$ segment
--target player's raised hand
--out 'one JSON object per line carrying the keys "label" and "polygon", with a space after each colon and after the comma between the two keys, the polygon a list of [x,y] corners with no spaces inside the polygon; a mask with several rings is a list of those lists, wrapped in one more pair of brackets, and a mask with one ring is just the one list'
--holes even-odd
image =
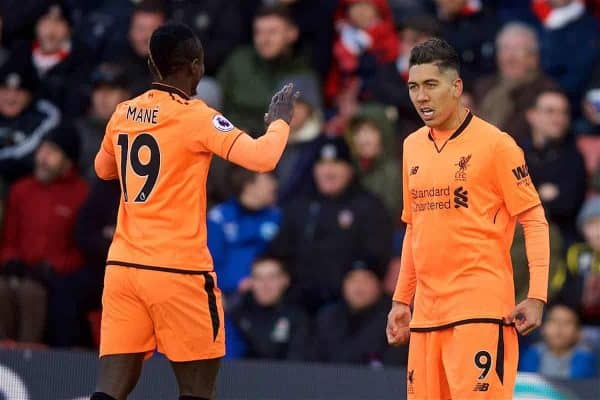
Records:
{"label": "player's raised hand", "polygon": [[544,302],[540,300],[531,298],[527,298],[516,306],[514,310],[506,317],[504,319],[505,323],[514,323],[517,330],[521,335],[527,335],[533,331],[541,325],[543,312]]}
{"label": "player's raised hand", "polygon": [[403,303],[393,302],[392,308],[388,315],[388,318],[386,332],[388,343],[391,345],[396,346],[407,343],[410,335],[409,325],[411,318],[411,314],[410,307]]}
{"label": "player's raised hand", "polygon": [[281,119],[290,124],[293,115],[294,105],[301,93],[297,91],[293,93],[293,84],[287,84],[273,96],[267,113],[265,115],[264,120],[267,126],[271,124],[274,121]]}

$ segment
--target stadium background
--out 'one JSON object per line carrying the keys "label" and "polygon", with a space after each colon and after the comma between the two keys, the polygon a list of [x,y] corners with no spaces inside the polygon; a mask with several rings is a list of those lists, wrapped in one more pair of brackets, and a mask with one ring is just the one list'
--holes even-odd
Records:
{"label": "stadium background", "polygon": [[[152,30],[169,20],[184,21],[198,33],[205,47],[207,76],[198,87],[198,96],[254,137],[263,133],[262,117],[276,88],[291,80],[303,94],[292,125],[292,137],[281,164],[273,175],[251,174],[214,159],[209,180],[209,243],[226,301],[229,356],[220,381],[223,398],[389,398],[404,398],[406,348],[390,349],[385,342],[385,319],[398,270],[403,227],[400,220],[402,139],[421,124],[410,103],[406,90],[407,56],[412,46],[430,37],[442,36],[457,48],[462,61],[466,106],[510,133],[522,147],[551,224],[552,247],[550,297],[556,311],[544,330],[521,341],[522,370],[520,390],[545,378],[572,394],[558,395],[547,381],[539,384],[549,398],[593,398],[600,390],[597,361],[600,354],[600,225],[600,82],[600,2],[576,0],[321,0],[83,1],[1,0],[0,5],[0,215],[3,230],[0,257],[0,398],[76,398],[91,393],[95,371],[93,354],[98,342],[101,290],[105,256],[112,235],[120,190],[118,184],[97,181],[92,166],[108,117],[118,102],[144,91],[152,80],[147,67],[147,42]],[[167,365],[159,358],[149,363],[137,397],[172,396],[172,381],[157,381]],[[527,270],[522,233],[518,228],[512,252],[517,300],[527,292]],[[48,141],[65,159],[59,175],[36,157],[38,147]],[[19,379],[26,385],[29,395],[14,395]],[[369,395],[357,388],[361,382],[379,388]],[[326,149],[332,149],[336,167],[323,160]],[[286,384],[306,389],[286,396]],[[560,370],[543,361],[555,354]]]}

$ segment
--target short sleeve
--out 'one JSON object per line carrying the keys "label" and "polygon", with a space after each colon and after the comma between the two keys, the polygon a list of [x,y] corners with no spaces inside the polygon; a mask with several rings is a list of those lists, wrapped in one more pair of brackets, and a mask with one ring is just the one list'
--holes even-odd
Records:
{"label": "short sleeve", "polygon": [[503,133],[501,138],[497,143],[494,154],[494,162],[495,176],[499,191],[502,197],[507,209],[511,216],[515,216],[539,204],[540,200],[537,192],[529,174],[523,151],[509,135]]}
{"label": "short sleeve", "polygon": [[113,141],[112,118],[111,118],[108,123],[105,130],[105,134],[102,141],[101,145],[101,149],[103,149],[109,154],[113,156],[115,154]]}
{"label": "short sleeve", "polygon": [[409,189],[408,178],[408,169],[406,161],[406,153],[407,155],[406,146],[406,140],[404,143],[403,157],[402,172],[402,187],[403,189],[402,193],[403,199],[403,208],[401,217],[402,221],[408,224],[412,224],[412,216],[411,201]]}
{"label": "short sleeve", "polygon": [[191,131],[189,136],[189,148],[194,152],[210,152],[216,154],[225,159],[228,159],[229,152],[235,142],[243,132],[234,126],[230,121],[217,111],[206,107],[199,108],[197,115],[193,117],[195,121],[191,127]]}

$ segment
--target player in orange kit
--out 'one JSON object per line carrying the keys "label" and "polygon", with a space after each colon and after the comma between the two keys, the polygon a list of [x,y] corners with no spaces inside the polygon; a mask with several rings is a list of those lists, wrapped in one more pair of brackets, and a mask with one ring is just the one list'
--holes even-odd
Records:
{"label": "player in orange kit", "polygon": [[[459,75],[459,59],[454,49],[442,39],[431,39],[411,51],[408,85],[411,100],[426,125],[409,136],[404,142],[403,159],[403,220],[407,225],[403,246],[401,266],[386,333],[390,344],[400,344],[410,340],[407,373],[408,399],[512,399],[518,360],[518,332],[525,335],[540,325],[547,294],[549,255],[549,238],[548,227],[540,200],[528,174],[522,151],[510,136],[474,115],[460,103],[463,85]],[[529,297],[515,307],[512,266],[509,252],[517,219],[524,227],[530,274]]]}
{"label": "player in orange kit", "polygon": [[120,179],[122,191],[116,230],[108,256],[103,297],[99,380],[92,400],[125,399],[137,382],[143,361],[156,349],[165,354],[171,362],[180,389],[180,399],[212,399],[215,393],[215,382],[221,359],[225,353],[222,304],[206,236],[206,181],[212,153],[251,170],[264,172],[274,169],[286,145],[294,103],[299,93],[292,94],[293,86],[287,85],[273,97],[264,121],[268,126],[266,133],[256,140],[236,128],[223,116],[200,100],[190,98],[204,72],[202,45],[195,35],[186,25],[170,24],[157,29],[149,41],[149,66],[157,79],[150,91],[118,105],[106,128],[106,133],[95,161],[96,172],[101,179]]}

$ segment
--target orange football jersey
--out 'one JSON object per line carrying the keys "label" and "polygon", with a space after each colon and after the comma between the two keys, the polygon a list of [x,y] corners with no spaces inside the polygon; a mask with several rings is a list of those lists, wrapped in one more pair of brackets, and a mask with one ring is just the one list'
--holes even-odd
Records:
{"label": "orange football jersey", "polygon": [[[508,134],[502,132],[492,125],[469,113],[463,123],[445,143],[439,146],[433,141],[429,128],[424,127],[409,136],[404,143],[403,177],[404,201],[402,220],[411,226],[411,249],[416,278],[415,305],[410,328],[430,328],[468,319],[485,318],[499,319],[511,312],[514,306],[513,276],[510,252],[517,215],[541,203],[529,176],[522,151]],[[394,300],[406,302],[411,300],[396,295]]]}
{"label": "orange football jersey", "polygon": [[[213,267],[212,259],[206,244],[206,183],[212,152],[227,160],[234,144],[244,133],[232,125],[227,119],[200,100],[190,98],[177,88],[155,83],[152,89],[137,97],[119,104],[107,126],[106,133],[96,160],[96,171],[101,179],[120,179],[122,192],[116,229],[108,257],[107,265],[135,266],[200,271],[211,271]],[[280,145],[282,151],[287,139],[287,130]],[[281,124],[288,130],[286,122],[276,121],[272,125]]]}

